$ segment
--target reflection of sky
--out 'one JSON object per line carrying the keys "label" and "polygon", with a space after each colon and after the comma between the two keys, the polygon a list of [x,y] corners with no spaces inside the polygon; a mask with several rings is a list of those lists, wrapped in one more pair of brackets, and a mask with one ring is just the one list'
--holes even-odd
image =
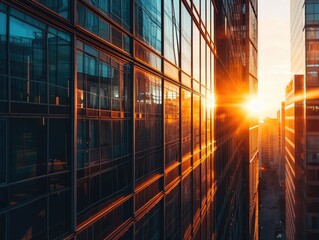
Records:
{"label": "reflection of sky", "polygon": [[0,27],[0,35],[5,35],[6,31],[6,15],[4,13],[0,12],[0,24],[1,22]]}
{"label": "reflection of sky", "polygon": [[259,8],[259,57],[259,97],[263,107],[263,112],[262,117],[269,116],[274,117],[276,116],[276,112],[280,107],[280,102],[284,100],[285,96],[285,87],[291,78],[290,71],[290,21],[289,17],[290,13],[290,5],[289,0],[260,0],[258,8]]}
{"label": "reflection of sky", "polygon": [[22,37],[27,38],[35,38],[35,34],[41,32],[41,30],[37,28],[30,26],[30,25],[11,17],[10,20],[10,36]]}

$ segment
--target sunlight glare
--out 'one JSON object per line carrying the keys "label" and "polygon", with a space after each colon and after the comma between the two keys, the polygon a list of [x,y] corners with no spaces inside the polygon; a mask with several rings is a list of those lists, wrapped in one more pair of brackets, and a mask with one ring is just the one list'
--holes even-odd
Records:
{"label": "sunlight glare", "polygon": [[255,116],[259,116],[261,114],[262,110],[262,106],[260,101],[256,98],[252,98],[248,100],[245,105],[245,108],[249,115]]}

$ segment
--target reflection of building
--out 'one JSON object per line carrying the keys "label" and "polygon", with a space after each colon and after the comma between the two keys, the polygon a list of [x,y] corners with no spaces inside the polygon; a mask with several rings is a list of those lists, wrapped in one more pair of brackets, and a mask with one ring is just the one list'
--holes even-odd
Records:
{"label": "reflection of building", "polygon": [[[110,1],[27,0],[23,1],[0,0],[0,210],[0,239],[190,239],[247,239],[242,235],[255,234],[246,224],[246,209],[253,227],[256,220],[255,210],[248,203],[255,202],[256,184],[243,194],[243,187],[250,179],[244,179],[244,172],[248,142],[248,125],[242,125],[243,114],[238,109],[243,94],[249,94],[248,84],[256,91],[257,28],[256,1],[238,0],[226,3],[221,1],[122,0]],[[244,29],[248,29],[253,46],[248,48],[248,37],[243,45]],[[253,143],[249,153],[256,159],[257,149]],[[249,173],[250,178],[257,184],[254,173]],[[254,79],[248,80],[247,74],[249,70]],[[246,198],[252,193],[250,202]],[[244,53],[249,48],[250,55]]]}
{"label": "reflection of building", "polygon": [[[302,84],[303,93],[296,96],[295,103],[299,102],[303,110],[300,114],[301,121],[303,127],[297,126],[300,130],[300,136],[302,141],[300,146],[296,144],[295,148],[302,152],[301,157],[295,156],[295,162],[296,166],[295,171],[294,180],[296,184],[295,203],[297,205],[300,198],[300,215],[289,216],[290,222],[288,231],[290,239],[319,239],[319,180],[318,176],[319,170],[319,162],[317,156],[319,152],[319,122],[318,115],[319,103],[318,90],[319,84],[318,80],[319,62],[318,55],[319,43],[318,39],[319,29],[319,3],[316,1],[295,1],[291,0],[291,7],[291,71],[293,75],[304,75],[304,80]],[[286,139],[290,139],[291,131],[287,130],[292,127],[286,125]],[[286,123],[292,120],[287,119],[289,115],[286,104]],[[295,229],[290,227],[294,218],[295,225]],[[285,148],[290,149],[287,140]],[[286,215],[290,214],[289,208],[287,208]],[[298,205],[294,210],[299,211]],[[299,120],[299,116],[295,120]],[[287,224],[289,223],[287,217]]]}
{"label": "reflection of building", "polygon": [[279,166],[279,156],[280,158],[279,149],[279,142],[280,138],[279,131],[279,123],[278,119],[276,119],[266,118],[262,124],[261,125],[261,148],[260,150],[261,154],[260,161],[261,159],[261,164],[262,166],[267,168],[271,168],[274,170],[278,170]]}

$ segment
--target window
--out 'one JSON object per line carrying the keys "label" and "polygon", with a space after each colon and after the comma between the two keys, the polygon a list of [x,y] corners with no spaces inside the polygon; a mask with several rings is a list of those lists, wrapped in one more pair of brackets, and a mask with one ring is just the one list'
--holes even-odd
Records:
{"label": "window", "polygon": [[49,122],[49,172],[57,172],[66,170],[70,169],[70,152],[71,154],[70,145],[70,132],[69,119],[50,119]]}
{"label": "window", "polygon": [[115,46],[129,53],[131,46],[131,40],[129,36],[119,30],[114,26],[112,26],[101,17],[96,14],[92,12],[87,8],[80,4],[77,4],[78,8],[78,15],[77,24],[82,27],[96,35],[109,42]]}
{"label": "window", "polygon": [[[78,42],[77,63],[77,71],[78,88],[77,92],[78,104],[78,110],[87,108],[97,110],[107,110],[127,112],[130,111],[131,105],[130,97],[131,75],[130,64],[120,61],[94,49],[88,45]],[[78,114],[82,114],[79,110]],[[91,113],[96,115],[96,113]]]}
{"label": "window", "polygon": [[6,152],[7,148],[7,137],[6,128],[7,128],[5,120],[0,120],[0,184],[6,181],[6,166],[7,156]]}
{"label": "window", "polygon": [[200,77],[200,52],[200,34],[199,30],[194,22],[193,23],[193,76],[199,83]]}
{"label": "window", "polygon": [[203,36],[201,36],[201,64],[200,62],[201,68],[200,68],[201,70],[201,84],[205,86],[206,86],[206,42]]}
{"label": "window", "polygon": [[162,42],[161,35],[162,37],[162,14],[161,10],[162,0],[135,0],[135,28],[136,34],[140,39],[146,43],[152,48],[161,54],[162,50],[161,44]]}
{"label": "window", "polygon": [[166,161],[166,165],[172,162],[176,161],[180,161],[180,117],[180,113],[179,106],[180,108],[179,99],[180,101],[179,94],[179,87],[169,83],[165,83],[164,97],[165,103],[165,141]]}
{"label": "window", "polygon": [[44,5],[57,13],[61,16],[68,19],[69,17],[69,0],[54,0],[56,1],[48,0],[34,0]]}
{"label": "window", "polygon": [[48,56],[49,86],[50,90],[49,94],[49,100],[50,104],[59,105],[69,105],[69,97],[71,77],[71,51],[70,36],[62,32],[56,30],[52,28],[49,28],[48,39]]}
{"label": "window", "polygon": [[181,56],[182,61],[181,62],[181,66],[183,71],[190,75],[191,75],[192,65],[191,66],[192,60],[192,33],[192,22],[191,17],[188,11],[184,5],[183,3],[182,5],[182,25],[181,29],[182,29],[181,50],[182,55]]}
{"label": "window", "polygon": [[162,123],[163,119],[162,112],[162,80],[159,78],[140,70],[135,70],[136,95],[135,112],[138,117],[135,121],[136,134],[135,138],[136,148],[136,177],[139,178],[150,174],[159,169],[163,166],[161,154],[162,152]]}
{"label": "window", "polygon": [[163,238],[162,219],[162,210],[161,203],[158,203],[156,206],[141,219],[135,224],[135,238],[136,240],[151,239],[161,239]]}
{"label": "window", "polygon": [[182,121],[182,155],[183,159],[188,157],[191,156],[192,151],[191,147],[192,139],[192,106],[191,108],[192,104],[191,92],[190,92],[186,90],[182,89],[181,98],[182,115],[181,113]]}
{"label": "window", "polygon": [[12,86],[11,90],[12,96],[12,100],[19,101],[37,103],[47,103],[46,85],[45,82],[46,78],[45,73],[45,32],[41,29],[21,21],[13,17],[10,17],[10,67]]}
{"label": "window", "polygon": [[[8,213],[8,239],[46,239],[47,233],[46,234],[47,214],[46,205],[47,205],[45,197],[38,200],[13,210]],[[19,221],[16,220],[19,219]]]}
{"label": "window", "polygon": [[180,213],[181,215],[180,204],[181,199],[180,196],[180,186],[177,186],[166,196],[165,201],[165,239],[181,239],[180,234]]}
{"label": "window", "polygon": [[110,17],[116,22],[122,26],[126,29],[130,31],[131,27],[131,12],[130,8],[131,0],[113,0],[109,1],[101,0],[89,1],[91,0],[86,0],[89,4],[95,7],[103,14],[109,17]]}
{"label": "window", "polygon": [[164,11],[164,31],[165,29],[164,36],[164,55],[166,58],[177,66],[179,66],[180,48],[180,28],[179,15],[180,1],[177,1],[165,0]]}
{"label": "window", "polygon": [[190,173],[186,178],[183,179],[182,184],[182,235],[183,237],[185,233],[192,223],[193,218],[192,211],[192,199],[193,195],[192,190],[192,177]]}
{"label": "window", "polygon": [[32,119],[12,119],[11,134],[11,180],[14,181],[25,179],[33,177],[40,176],[46,173],[47,169],[46,152],[46,124],[44,119],[40,118],[38,119],[34,118]]}
{"label": "window", "polygon": [[200,98],[199,96],[194,94],[193,97],[193,120],[194,144],[194,152],[200,150],[200,137],[201,133],[200,128]]}
{"label": "window", "polygon": [[50,237],[51,239],[56,238],[66,233],[69,233],[70,229],[70,221],[71,217],[70,216],[71,212],[70,203],[70,190],[66,191],[58,192],[49,196],[49,229]]}
{"label": "window", "polygon": [[[5,14],[0,11],[0,23],[1,21],[0,28],[0,63],[1,61],[0,68],[0,101],[3,100],[7,100],[8,96],[8,84],[6,74],[7,76],[7,64],[6,57],[7,59],[7,54],[6,27],[6,14]],[[3,111],[0,104],[0,112],[4,112]]]}

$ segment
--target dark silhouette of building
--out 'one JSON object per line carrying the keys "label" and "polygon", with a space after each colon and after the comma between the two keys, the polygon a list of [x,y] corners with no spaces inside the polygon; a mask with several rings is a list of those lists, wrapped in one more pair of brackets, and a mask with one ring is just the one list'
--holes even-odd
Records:
{"label": "dark silhouette of building", "polygon": [[258,178],[256,174],[258,149],[252,137],[251,124],[240,107],[246,96],[257,92],[257,1],[169,0],[118,0],[114,1],[90,0],[0,0],[0,239],[231,239],[256,239],[256,213]]}

